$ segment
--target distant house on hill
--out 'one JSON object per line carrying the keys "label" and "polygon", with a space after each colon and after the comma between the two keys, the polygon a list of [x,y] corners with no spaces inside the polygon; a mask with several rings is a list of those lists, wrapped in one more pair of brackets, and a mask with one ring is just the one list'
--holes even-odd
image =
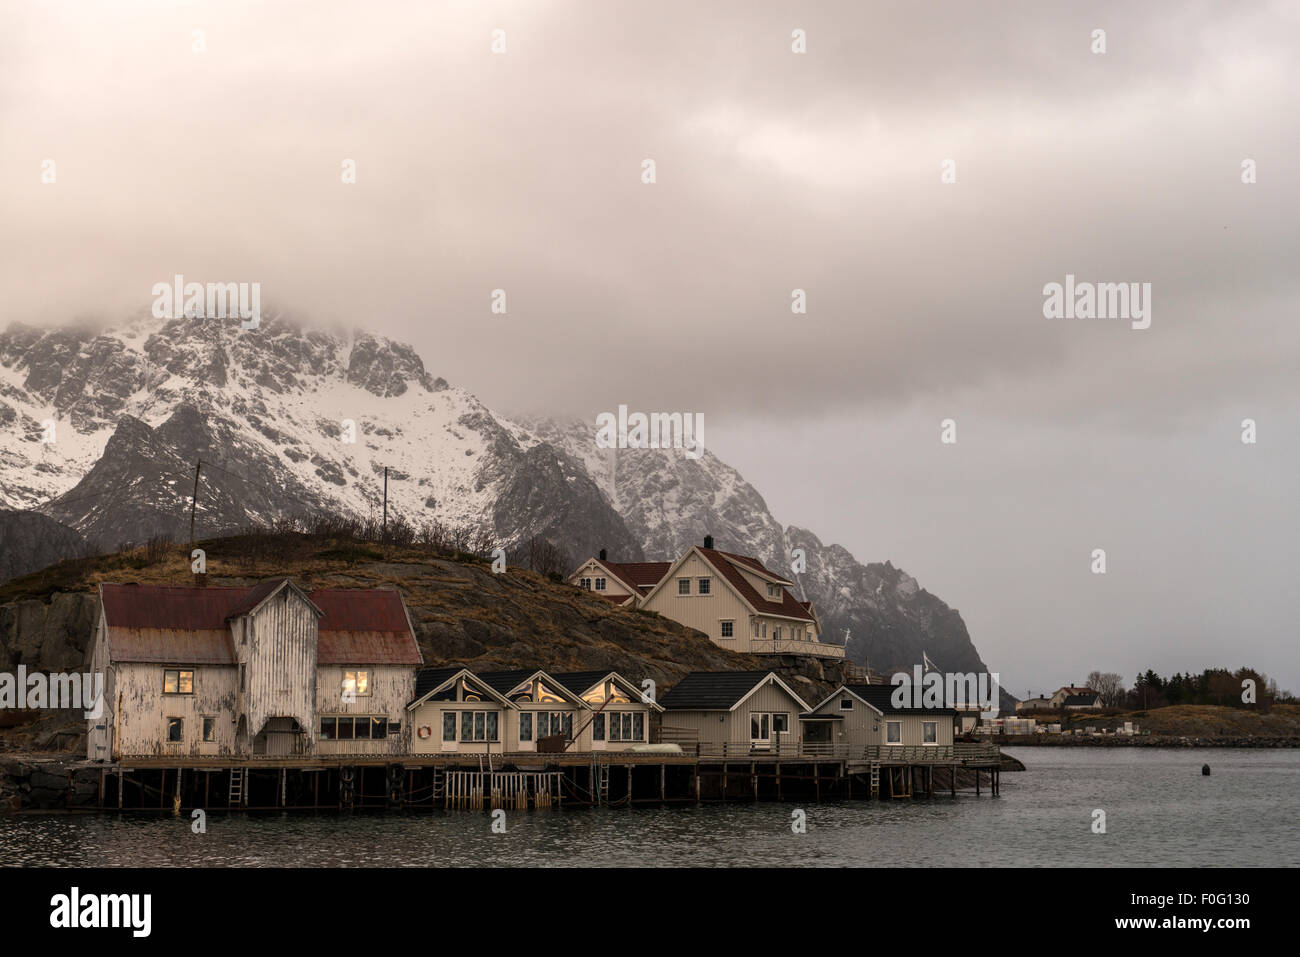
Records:
{"label": "distant house on hill", "polygon": [[1062,710],[1096,710],[1102,707],[1101,697],[1094,692],[1069,695],[1062,702]]}
{"label": "distant house on hill", "polygon": [[705,536],[703,547],[694,546],[674,562],[618,563],[609,561],[603,549],[598,557],[585,561],[567,580],[575,586],[589,590],[621,606],[648,609],[707,635],[716,645],[741,653],[844,658],[844,646],[823,642],[820,622],[811,602],[800,601],[788,590],[795,583],[765,567],[757,558],[716,550],[711,536]]}
{"label": "distant house on hill", "polygon": [[1097,692],[1093,689],[1083,686],[1063,686],[1056,691],[1050,699],[1052,708],[1058,710],[1065,706],[1066,699],[1072,696],[1083,695],[1091,695],[1096,696]]}
{"label": "distant house on hill", "polygon": [[399,754],[407,752],[409,731],[403,720],[406,703],[413,697],[415,670],[423,661],[404,602],[394,589],[321,589],[308,593],[288,578],[276,578],[251,587],[209,587],[100,584],[91,669],[104,675],[103,715],[88,720],[88,759],[102,761],[134,756],[179,757],[260,755]]}
{"label": "distant house on hill", "polygon": [[1052,699],[1046,696],[1038,696],[1019,701],[1016,706],[1016,714],[1023,714],[1041,711],[1051,711],[1056,709],[1052,703]]}

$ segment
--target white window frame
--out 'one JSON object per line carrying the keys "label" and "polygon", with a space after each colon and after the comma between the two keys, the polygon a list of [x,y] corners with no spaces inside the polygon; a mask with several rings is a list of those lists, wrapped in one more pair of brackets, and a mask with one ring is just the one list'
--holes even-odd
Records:
{"label": "white window frame", "polygon": [[[922,721],[922,744],[926,746],[938,746],[938,734],[937,730],[938,726],[938,721]],[[928,741],[925,740],[927,728],[934,728],[934,741]]]}
{"label": "white window frame", "polygon": [[697,581],[697,594],[703,596],[711,595],[711,577],[700,577]]}
{"label": "white window frame", "polygon": [[[902,720],[886,720],[886,729],[885,742],[886,746],[903,746]],[[890,727],[898,727],[898,741],[890,741]]]}
{"label": "white window frame", "polygon": [[[679,597],[686,597],[691,595],[690,585],[692,580],[688,577],[683,578],[678,578],[677,583],[678,589],[677,593]],[[683,584],[685,587],[683,590]]]}
{"label": "white window frame", "polygon": [[594,591],[607,591],[607,579],[603,577],[597,577],[594,581]]}
{"label": "white window frame", "polygon": [[[725,619],[720,621],[720,638],[727,639],[731,639],[735,638],[735,624],[734,619]],[[727,633],[728,628],[730,628],[730,634]]]}

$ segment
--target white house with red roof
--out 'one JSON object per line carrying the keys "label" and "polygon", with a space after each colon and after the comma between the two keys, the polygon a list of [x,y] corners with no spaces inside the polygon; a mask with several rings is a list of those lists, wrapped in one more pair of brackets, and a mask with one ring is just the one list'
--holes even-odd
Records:
{"label": "white house with red roof", "polygon": [[759,559],[714,549],[712,537],[706,535],[703,546],[694,546],[674,562],[615,563],[608,560],[605,552],[583,563],[567,580],[620,605],[653,611],[707,635],[718,645],[740,653],[802,655],[824,658],[844,658],[844,647],[823,642],[820,623],[811,602],[799,601],[791,591],[794,582],[768,569]]}
{"label": "white house with red roof", "polygon": [[134,757],[166,757],[403,754],[409,750],[409,729],[402,718],[414,693],[416,668],[424,662],[401,594],[389,589],[320,589],[308,593],[288,578],[276,578],[251,587],[209,587],[100,584],[91,670],[104,675],[103,713],[88,720],[88,758],[103,761]]}

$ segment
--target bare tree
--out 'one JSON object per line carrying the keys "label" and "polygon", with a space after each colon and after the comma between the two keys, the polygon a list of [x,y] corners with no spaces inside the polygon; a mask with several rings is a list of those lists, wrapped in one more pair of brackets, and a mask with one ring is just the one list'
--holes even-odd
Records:
{"label": "bare tree", "polygon": [[1087,686],[1098,693],[1105,707],[1118,707],[1123,702],[1126,691],[1121,674],[1116,673],[1103,673],[1099,671],[1093,671],[1088,676],[1086,682]]}

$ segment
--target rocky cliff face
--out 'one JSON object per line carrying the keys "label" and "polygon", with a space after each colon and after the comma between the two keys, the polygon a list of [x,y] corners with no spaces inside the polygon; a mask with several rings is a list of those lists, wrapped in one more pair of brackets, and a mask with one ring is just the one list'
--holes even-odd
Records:
{"label": "rocky cliff face", "polygon": [[[980,671],[984,667],[958,613],[891,564],[862,564],[841,546],[825,544],[810,531],[777,522],[757,489],[710,452],[693,461],[678,450],[616,451],[596,448],[594,424],[578,422],[513,421],[494,413],[469,393],[431,375],[411,347],[364,333],[338,335],[302,327],[274,313],[256,330],[241,330],[237,321],[141,318],[112,331],[72,328],[50,331],[14,325],[0,335],[0,506],[38,512],[106,550],[161,534],[187,541],[195,462],[202,459],[195,529],[201,538],[303,512],[332,511],[365,519],[379,516],[386,466],[390,512],[418,526],[426,522],[487,535],[508,551],[535,534],[562,544],[575,561],[605,547],[619,561],[667,559],[711,533],[720,548],[757,556],[774,568],[790,569],[800,548],[804,569],[793,575],[804,598],[814,601],[829,641],[846,642],[849,656],[883,671],[910,669],[925,653],[947,671]],[[58,554],[61,541],[51,527],[49,553]]]}
{"label": "rocky cliff face", "polygon": [[0,510],[0,581],[26,574],[65,559],[79,557],[86,552],[85,542],[77,532],[42,514],[12,510]]}

